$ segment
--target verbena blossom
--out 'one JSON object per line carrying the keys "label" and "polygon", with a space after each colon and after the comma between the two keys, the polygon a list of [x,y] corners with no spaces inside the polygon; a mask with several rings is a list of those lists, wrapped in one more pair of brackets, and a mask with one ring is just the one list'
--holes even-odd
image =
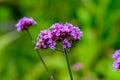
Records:
{"label": "verbena blossom", "polygon": [[64,49],[69,48],[71,47],[71,43],[69,42],[67,38],[66,37],[63,41],[63,47]]}
{"label": "verbena blossom", "polygon": [[21,31],[27,29],[31,26],[37,24],[37,22],[32,18],[31,18],[24,17],[20,19],[16,25],[17,29],[17,31]]}
{"label": "verbena blossom", "polygon": [[56,23],[52,25],[49,30],[40,31],[42,32],[40,33],[36,44],[36,48],[35,46],[36,49],[40,47],[41,48],[45,48],[43,49],[48,48],[55,49],[56,47],[56,43],[58,42],[62,42],[62,45],[63,49],[70,48],[72,44],[72,41],[79,41],[82,35],[82,33],[78,27],[76,27],[69,23],[64,24]]}
{"label": "verbena blossom", "polygon": [[119,69],[120,69],[120,50],[116,50],[114,54],[112,56],[115,60],[113,64],[114,69],[115,71]]}

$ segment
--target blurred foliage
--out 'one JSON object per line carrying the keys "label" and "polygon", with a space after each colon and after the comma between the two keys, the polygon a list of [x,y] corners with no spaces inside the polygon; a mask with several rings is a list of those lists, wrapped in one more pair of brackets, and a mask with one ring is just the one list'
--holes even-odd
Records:
{"label": "blurred foliage", "polygon": [[[120,49],[120,0],[0,0],[0,80],[49,80],[49,76],[42,64],[33,48],[30,40],[26,33],[24,31],[19,33],[16,31],[15,24],[17,23],[18,19],[22,18],[23,16],[32,17],[38,22],[38,24],[30,29],[30,31],[34,39],[36,40],[37,36],[40,31],[48,28],[54,23],[59,22],[63,23],[68,22],[72,23],[72,24],[80,27],[80,28],[83,32],[83,36],[80,41],[73,46],[70,50],[69,55],[71,63],[71,66],[79,62],[83,64],[83,68],[77,71],[71,71],[73,72],[74,80],[120,80],[120,71],[115,72],[112,67],[113,60],[111,56],[114,52],[116,49]],[[51,50],[47,49],[49,50],[40,50],[41,54],[43,57],[49,68],[53,73],[55,80],[69,80],[68,70],[64,56],[60,53],[56,51]]]}

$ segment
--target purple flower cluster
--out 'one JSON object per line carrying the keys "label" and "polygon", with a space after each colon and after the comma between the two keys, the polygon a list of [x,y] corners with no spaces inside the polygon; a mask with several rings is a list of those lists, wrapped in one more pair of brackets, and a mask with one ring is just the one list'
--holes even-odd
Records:
{"label": "purple flower cluster", "polygon": [[120,50],[116,50],[112,57],[112,58],[116,59],[115,60],[113,64],[114,69],[115,71],[119,69],[120,69]]}
{"label": "purple flower cluster", "polygon": [[22,17],[24,18],[20,19],[16,25],[17,29],[17,31],[21,31],[27,29],[31,26],[37,24],[37,22],[33,20],[33,18]]}
{"label": "purple flower cluster", "polygon": [[63,48],[64,49],[72,47],[71,46],[71,42],[74,41],[79,41],[82,35],[82,33],[78,27],[76,27],[69,23],[63,24],[65,25],[58,23],[56,23],[52,25],[49,30],[40,31],[42,32],[40,33],[36,44],[35,50],[36,49],[41,48],[45,48],[43,49],[48,48],[54,49],[57,47],[55,47],[57,43],[58,42],[62,42]]}

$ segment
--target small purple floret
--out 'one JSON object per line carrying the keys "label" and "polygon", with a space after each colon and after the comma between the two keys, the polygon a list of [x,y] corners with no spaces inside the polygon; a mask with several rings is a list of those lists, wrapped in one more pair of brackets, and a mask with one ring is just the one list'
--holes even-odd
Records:
{"label": "small purple floret", "polygon": [[34,18],[30,18],[24,17],[20,19],[16,25],[17,29],[17,31],[21,31],[29,28],[29,27],[34,25],[38,23],[32,19]]}
{"label": "small purple floret", "polygon": [[71,47],[71,43],[68,41],[69,40],[65,38],[63,42],[63,47],[64,49],[69,48]]}

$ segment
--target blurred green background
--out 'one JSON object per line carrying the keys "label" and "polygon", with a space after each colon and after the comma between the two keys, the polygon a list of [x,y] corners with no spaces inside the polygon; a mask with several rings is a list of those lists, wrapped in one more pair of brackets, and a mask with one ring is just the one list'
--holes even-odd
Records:
{"label": "blurred green background", "polygon": [[[114,52],[116,49],[120,49],[120,0],[0,0],[0,80],[49,80],[49,76],[42,64],[32,45],[30,40],[25,31],[21,32],[17,32],[15,26],[15,25],[19,19],[25,16],[28,17],[32,17],[36,20],[38,24],[35,26],[30,28],[30,32],[35,40],[37,39],[38,33],[42,30],[47,29],[53,24],[57,22],[64,23],[69,22],[76,26],[80,27],[81,31],[83,31],[83,36],[80,41],[73,46],[70,50],[69,54],[71,65],[72,66],[77,63],[83,64],[82,65],[82,67],[78,70],[76,71],[72,70],[73,74],[74,80],[120,80],[120,71],[114,71],[112,66],[113,60],[111,57]],[[49,68],[53,73],[55,80],[70,80],[66,63],[64,55],[57,51],[53,51],[53,50],[48,49],[46,50],[41,50],[41,54],[44,58],[45,61]]]}

